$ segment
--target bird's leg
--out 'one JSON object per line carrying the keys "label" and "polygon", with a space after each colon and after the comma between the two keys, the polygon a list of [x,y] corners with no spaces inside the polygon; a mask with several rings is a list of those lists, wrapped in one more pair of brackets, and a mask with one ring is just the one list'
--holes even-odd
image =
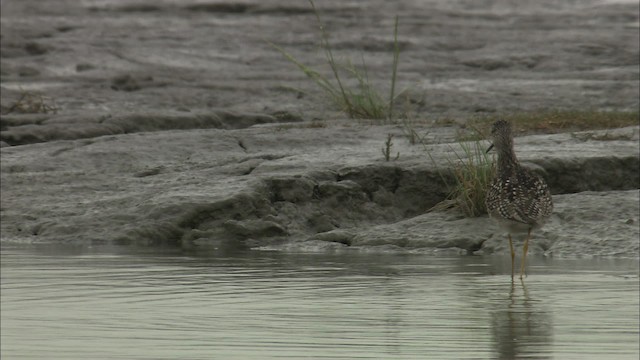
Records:
{"label": "bird's leg", "polygon": [[521,263],[520,279],[522,279],[525,274],[525,265],[528,248],[528,243],[531,236],[531,234],[532,228],[529,228],[527,236],[525,242],[523,250],[523,255]]}
{"label": "bird's leg", "polygon": [[512,240],[511,234],[510,233],[508,234],[510,250],[511,260],[511,277],[513,281],[514,273],[514,269],[515,265],[514,262],[515,254],[513,245]]}

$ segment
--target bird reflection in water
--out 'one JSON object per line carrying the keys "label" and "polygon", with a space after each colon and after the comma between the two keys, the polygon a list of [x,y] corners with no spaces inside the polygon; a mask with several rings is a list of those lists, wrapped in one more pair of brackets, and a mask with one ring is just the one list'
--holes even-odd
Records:
{"label": "bird reflection in water", "polygon": [[551,348],[553,337],[552,315],[542,307],[542,303],[532,298],[527,288],[523,282],[512,281],[508,299],[504,302],[504,308],[494,311],[492,315],[492,326],[494,345],[497,358],[502,359],[532,358],[541,359],[553,358]]}

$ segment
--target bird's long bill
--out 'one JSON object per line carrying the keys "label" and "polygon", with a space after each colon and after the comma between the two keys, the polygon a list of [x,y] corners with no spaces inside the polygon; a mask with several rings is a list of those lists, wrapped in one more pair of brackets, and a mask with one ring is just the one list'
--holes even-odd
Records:
{"label": "bird's long bill", "polygon": [[487,154],[494,146],[494,144],[491,144],[486,151]]}

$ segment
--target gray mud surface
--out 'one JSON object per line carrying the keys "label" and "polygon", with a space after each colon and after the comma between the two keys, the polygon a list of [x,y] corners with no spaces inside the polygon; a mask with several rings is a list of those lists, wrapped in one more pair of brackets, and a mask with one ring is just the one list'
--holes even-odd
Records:
{"label": "gray mud surface", "polygon": [[[402,127],[353,121],[331,107],[310,81],[267,42],[277,44],[304,62],[330,74],[320,49],[315,16],[305,1],[136,1],[52,1],[8,0],[1,3],[1,217],[1,241],[7,243],[68,243],[82,245],[169,245],[187,248],[362,249],[401,249],[490,253],[505,251],[506,236],[485,217],[470,219],[451,211],[427,211],[445,198],[447,190],[441,177],[460,148],[454,138],[461,123],[477,115],[554,110],[638,111],[639,104],[639,4],[635,1],[538,1],[525,4],[517,1],[318,1],[337,58],[366,59],[370,80],[384,90],[389,85],[394,14],[399,16],[400,63],[397,88],[406,89],[406,102],[419,117],[414,129],[425,135],[426,147],[410,144]],[[553,217],[535,236],[532,251],[563,256],[639,256],[639,127],[612,130],[517,137],[515,146],[521,160],[544,176],[551,186],[556,207]],[[57,111],[22,114],[13,106],[25,91],[39,94],[40,100]],[[388,134],[393,134],[395,161],[385,161],[380,151]],[[454,118],[459,125],[435,127],[433,120]]]}

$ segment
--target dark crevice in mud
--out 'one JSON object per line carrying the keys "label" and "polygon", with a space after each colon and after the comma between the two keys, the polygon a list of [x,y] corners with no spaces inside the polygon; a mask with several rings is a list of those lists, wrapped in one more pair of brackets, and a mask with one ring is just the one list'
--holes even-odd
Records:
{"label": "dark crevice in mud", "polygon": [[402,171],[401,169],[396,167],[394,176],[395,175],[392,179],[392,182],[390,192],[395,194],[398,189],[400,186],[400,181],[402,177]]}
{"label": "dark crevice in mud", "polygon": [[184,6],[184,9],[191,11],[197,12],[220,13],[230,13],[232,14],[245,13],[256,5],[237,3],[226,3],[222,2],[220,3],[201,3],[190,5]]}
{"label": "dark crevice in mud", "polygon": [[83,146],[87,146],[92,144],[95,142],[92,140],[86,140],[79,143],[81,144],[77,144],[74,146],[67,146],[63,147],[51,152],[48,156],[54,157],[58,156],[63,153],[69,151],[76,149],[79,147]]}
{"label": "dark crevice in mud", "polygon": [[12,146],[59,140],[69,140],[85,138],[92,138],[106,135],[127,134],[141,132],[214,128],[219,129],[238,129],[247,128],[258,124],[288,122],[298,120],[282,119],[266,114],[252,113],[240,113],[224,110],[219,110],[198,114],[186,114],[136,113],[117,115],[98,115],[91,119],[87,119],[85,115],[54,115],[38,116],[15,114],[1,115],[0,120],[1,129],[0,134],[0,140]]}
{"label": "dark crevice in mud", "polygon": [[372,193],[376,191],[381,187],[393,193],[397,190],[400,172],[396,166],[382,166],[373,165],[360,168],[346,168],[339,171],[339,181],[351,180],[356,182],[361,185],[365,192]]}
{"label": "dark crevice in mud", "polygon": [[[184,6],[183,9],[195,12],[201,12],[221,14],[247,14],[270,15],[290,15],[313,14],[314,10],[305,3],[298,6],[275,5],[271,5],[267,2],[264,4],[246,4],[231,2],[213,2],[209,3],[202,3]],[[332,8],[322,7],[322,13],[337,13],[342,14],[347,11],[353,10],[349,8]]]}
{"label": "dark crevice in mud", "polygon": [[75,148],[73,147],[63,147],[65,148],[61,148],[54,151],[49,154],[51,157],[55,157],[67,151],[73,150]]}
{"label": "dark crevice in mud", "polygon": [[[296,15],[313,14],[313,9],[305,3],[298,6],[293,5],[267,4],[261,4],[259,3],[253,4],[230,1],[228,2],[207,2],[185,5],[171,5],[165,4],[161,5],[141,4],[95,6],[87,7],[88,11],[95,12],[137,13],[148,13],[163,12],[174,13],[180,10],[197,13],[205,13],[225,15],[243,15],[247,14],[268,15]],[[323,7],[322,14],[333,13],[344,17],[346,12],[356,11],[355,7],[342,7],[331,8]]]}
{"label": "dark crevice in mud", "polygon": [[134,177],[140,177],[138,178],[153,176],[157,175],[161,173],[165,170],[165,166],[155,166],[157,167],[148,168],[144,170],[138,172],[134,174]]}
{"label": "dark crevice in mud", "polygon": [[238,161],[238,163],[240,163],[248,161],[257,159],[260,160],[264,160],[268,161],[281,159],[290,156],[287,154],[255,154],[257,155],[249,156]]}
{"label": "dark crevice in mud", "polygon": [[306,177],[285,177],[281,178],[271,178],[264,181],[269,190],[271,202],[285,201],[295,203],[307,201],[312,199],[314,187],[318,184],[312,180]]}
{"label": "dark crevice in mud", "polygon": [[242,139],[237,139],[237,143],[240,148],[245,152],[249,151],[248,150],[247,146],[244,143]]}
{"label": "dark crevice in mud", "polygon": [[628,156],[624,157],[601,157],[566,159],[555,159],[539,161],[535,163],[543,168],[546,174],[541,174],[548,182],[553,194],[576,193],[586,191],[630,190],[639,188],[640,180],[640,158],[636,156]]}
{"label": "dark crevice in mud", "polygon": [[251,166],[248,168],[243,172],[240,174],[245,176],[248,175],[249,175],[258,167],[256,166]]}
{"label": "dark crevice in mud", "polygon": [[141,12],[143,13],[163,11],[163,8],[159,6],[148,4],[132,4],[128,5],[124,5],[111,7],[101,7],[93,6],[88,8],[88,11],[96,12],[103,11],[107,11],[127,13],[134,13]]}

